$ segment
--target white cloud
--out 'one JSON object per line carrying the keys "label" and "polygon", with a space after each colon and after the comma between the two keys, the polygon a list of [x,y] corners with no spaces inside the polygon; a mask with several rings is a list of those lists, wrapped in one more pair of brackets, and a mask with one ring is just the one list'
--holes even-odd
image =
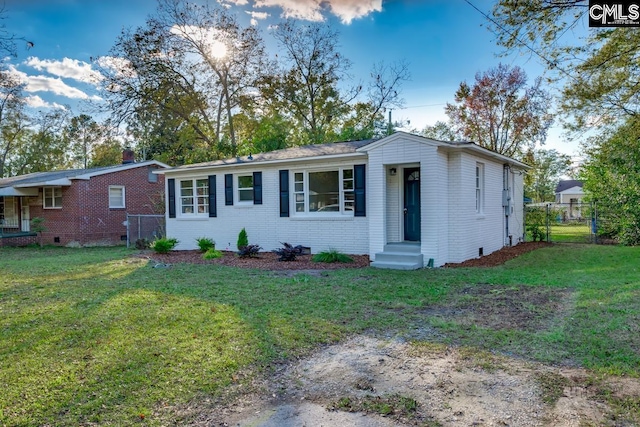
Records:
{"label": "white cloud", "polygon": [[23,82],[26,84],[25,91],[30,93],[37,92],[47,92],[73,99],[84,99],[101,100],[102,98],[95,96],[90,96],[81,90],[68,85],[61,79],[41,75],[37,76],[30,76],[23,72],[16,69],[15,66],[10,66],[9,68],[12,73]]}
{"label": "white cloud", "polygon": [[257,21],[262,20],[263,20],[269,17],[271,15],[270,14],[266,12],[246,11],[245,12],[251,16],[251,18],[250,22],[252,26],[257,26],[259,22]]}
{"label": "white cloud", "polygon": [[34,68],[39,71],[45,71],[59,77],[73,79],[82,82],[96,85],[103,77],[99,73],[92,69],[91,64],[81,61],[68,58],[64,58],[61,60],[42,60],[36,57],[30,57],[24,64]]}
{"label": "white cloud", "polygon": [[350,24],[353,19],[361,18],[373,12],[382,10],[382,0],[255,0],[255,7],[279,7],[283,9],[282,16],[286,18],[294,18],[317,22],[324,21],[324,17],[322,14],[323,9],[327,8],[345,24]]}
{"label": "white cloud", "polygon": [[228,8],[229,8],[235,5],[236,6],[244,6],[248,4],[248,0],[218,0],[218,3],[222,5],[223,7]]}
{"label": "white cloud", "polygon": [[373,12],[380,12],[382,9],[382,0],[334,0],[329,2],[329,6],[333,14],[339,17],[344,24],[350,24],[352,20],[364,17]]}
{"label": "white cloud", "polygon": [[43,100],[40,96],[36,95],[26,96],[25,100],[27,105],[34,108],[50,108],[61,109],[66,110],[66,107],[62,105],[55,102],[47,102]]}
{"label": "white cloud", "polygon": [[292,18],[318,22],[325,20],[321,13],[321,0],[305,0],[301,1],[297,0],[255,0],[255,7],[279,7],[283,9],[282,16],[286,18]]}

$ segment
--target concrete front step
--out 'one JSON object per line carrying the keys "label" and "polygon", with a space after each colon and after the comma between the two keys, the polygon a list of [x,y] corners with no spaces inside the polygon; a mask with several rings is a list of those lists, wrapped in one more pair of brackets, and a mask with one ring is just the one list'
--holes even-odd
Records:
{"label": "concrete front step", "polygon": [[421,248],[419,243],[390,243],[384,246],[384,251],[376,254],[375,259],[371,266],[379,268],[406,270],[412,270],[424,267],[423,256],[420,252]]}
{"label": "concrete front step", "polygon": [[386,252],[395,252],[414,253],[419,254],[421,251],[421,247],[420,243],[389,243],[384,246],[383,251]]}
{"label": "concrete front step", "polygon": [[423,267],[423,263],[415,263],[415,264],[404,262],[387,262],[375,261],[370,264],[372,267],[384,269],[407,270],[414,270],[419,269]]}

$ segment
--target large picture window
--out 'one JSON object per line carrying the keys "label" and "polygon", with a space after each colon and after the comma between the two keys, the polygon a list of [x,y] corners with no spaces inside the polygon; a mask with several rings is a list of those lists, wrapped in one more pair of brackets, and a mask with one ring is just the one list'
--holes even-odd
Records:
{"label": "large picture window", "polygon": [[209,197],[209,191],[208,178],[203,179],[185,180],[180,180],[180,213],[184,216],[194,215],[195,216],[199,215],[208,216],[209,210],[209,205],[208,201]]}
{"label": "large picture window", "polygon": [[43,187],[43,207],[46,209],[51,209],[62,208],[62,187]]}
{"label": "large picture window", "polygon": [[299,214],[317,214],[328,213],[353,214],[354,206],[354,184],[353,169],[349,168],[344,169],[317,171],[303,171],[294,173],[293,191],[294,195],[295,212]]}

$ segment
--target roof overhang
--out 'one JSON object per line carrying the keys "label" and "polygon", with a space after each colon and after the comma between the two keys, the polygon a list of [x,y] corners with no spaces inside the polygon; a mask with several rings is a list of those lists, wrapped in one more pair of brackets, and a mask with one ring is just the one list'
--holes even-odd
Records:
{"label": "roof overhang", "polygon": [[391,135],[357,149],[358,152],[369,152],[387,144],[399,140],[410,140],[421,144],[438,147],[440,149],[449,151],[456,150],[460,150],[471,151],[484,157],[491,158],[501,163],[505,163],[518,168],[526,170],[531,168],[530,166],[512,158],[498,153],[480,146],[472,142],[453,142],[441,141],[417,135],[404,132],[397,132]]}
{"label": "roof overhang", "polygon": [[54,180],[45,180],[37,182],[27,183],[18,185],[14,188],[37,188],[41,187],[64,186],[69,186],[73,183],[70,179],[66,178],[61,178]]}
{"label": "roof overhang", "polygon": [[0,196],[25,196],[27,197],[38,196],[38,188],[21,188],[9,187],[0,188]]}
{"label": "roof overhang", "polygon": [[209,170],[234,168],[255,168],[263,165],[270,166],[280,164],[287,164],[305,162],[317,162],[331,160],[342,160],[352,158],[367,158],[367,153],[354,152],[332,155],[328,155],[301,157],[285,159],[258,161],[254,162],[250,161],[235,162],[226,164],[207,165],[192,167],[180,167],[169,169],[159,170],[154,173],[167,175],[178,174],[183,174],[205,170]]}

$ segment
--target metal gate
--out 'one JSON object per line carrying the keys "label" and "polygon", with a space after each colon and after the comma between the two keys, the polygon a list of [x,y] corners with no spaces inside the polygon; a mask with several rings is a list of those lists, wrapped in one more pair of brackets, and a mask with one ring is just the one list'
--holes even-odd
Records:
{"label": "metal gate", "polygon": [[165,224],[165,219],[164,215],[145,215],[127,214],[127,219],[126,223],[127,229],[127,245],[128,249],[132,245],[136,247],[142,245],[146,242],[150,242],[158,238],[165,237],[166,233]]}
{"label": "metal gate", "polygon": [[592,203],[542,203],[530,204],[525,206],[526,241],[544,241],[558,243],[598,243],[598,219],[596,206]]}

